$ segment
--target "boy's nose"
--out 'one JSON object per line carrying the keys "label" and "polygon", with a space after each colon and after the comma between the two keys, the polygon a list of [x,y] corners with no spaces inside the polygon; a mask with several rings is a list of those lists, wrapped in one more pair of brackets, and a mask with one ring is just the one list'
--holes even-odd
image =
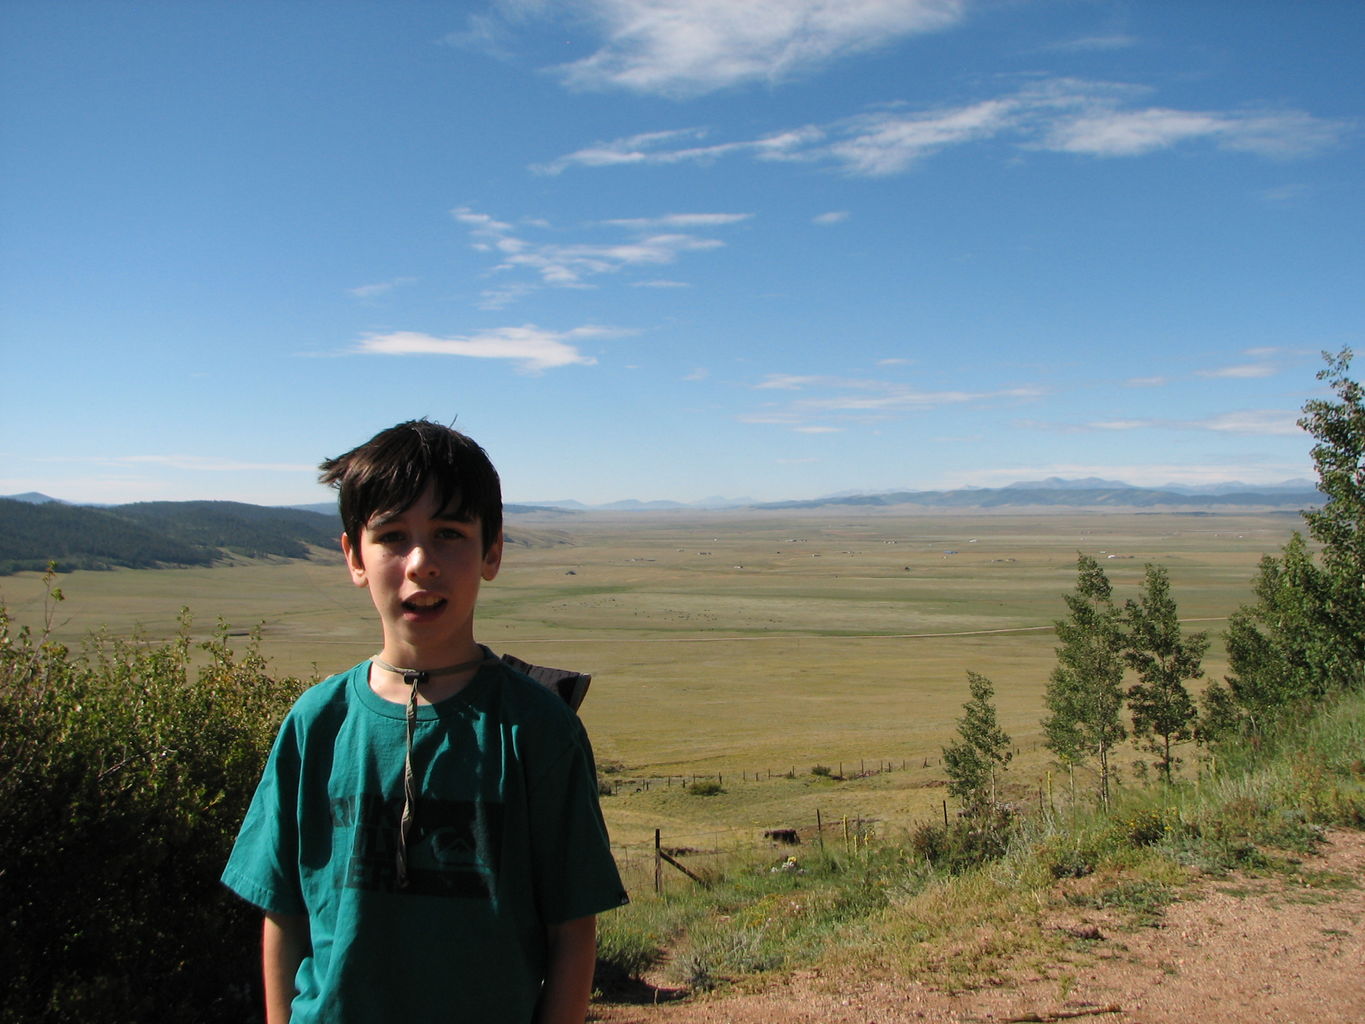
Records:
{"label": "boy's nose", "polygon": [[406,564],[407,574],[411,577],[434,576],[438,570],[436,563],[429,555],[426,548],[419,544],[413,546],[409,551]]}

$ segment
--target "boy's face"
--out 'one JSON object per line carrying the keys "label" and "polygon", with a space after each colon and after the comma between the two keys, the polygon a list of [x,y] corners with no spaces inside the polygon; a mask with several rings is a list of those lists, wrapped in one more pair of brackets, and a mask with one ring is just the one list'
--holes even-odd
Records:
{"label": "boy's face", "polygon": [[395,664],[411,668],[436,668],[478,656],[473,634],[473,618],[480,582],[493,579],[499,570],[503,544],[501,535],[485,552],[482,546],[480,521],[461,520],[438,507],[431,487],[409,508],[402,513],[376,515],[363,529],[357,546],[343,533],[341,543],[354,584],[367,588],[381,619],[385,645],[381,656]]}

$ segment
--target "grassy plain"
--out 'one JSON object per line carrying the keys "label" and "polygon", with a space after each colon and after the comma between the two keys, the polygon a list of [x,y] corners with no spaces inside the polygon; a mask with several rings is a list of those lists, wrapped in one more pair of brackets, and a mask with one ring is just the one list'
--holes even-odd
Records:
{"label": "grassy plain", "polygon": [[[1069,513],[920,515],[818,512],[519,516],[511,521],[503,572],[481,598],[481,640],[533,662],[592,671],[595,680],[582,712],[601,762],[615,768],[616,794],[603,802],[615,839],[644,845],[661,826],[669,843],[709,849],[749,841],[765,828],[809,826],[819,810],[841,842],[843,819],[871,818],[891,829],[941,812],[939,750],[956,728],[970,668],[994,680],[1000,720],[1018,747],[1011,773],[1019,798],[1036,800],[1049,783],[1039,724],[1044,687],[1054,663],[1052,622],[1065,612],[1061,596],[1073,587],[1078,550],[1101,559],[1121,601],[1136,594],[1145,562],[1166,565],[1183,619],[1216,638],[1205,666],[1215,678],[1225,671],[1220,636],[1224,618],[1247,599],[1258,558],[1277,550],[1302,521],[1286,514]],[[68,598],[56,610],[57,637],[73,642],[95,628],[160,637],[174,632],[179,608],[190,607],[201,635],[220,618],[239,630],[261,627],[263,651],[278,674],[315,678],[372,654],[380,641],[367,597],[351,586],[337,554],[312,561],[238,564],[213,568],[72,573],[57,581]],[[38,625],[44,616],[43,585],[34,573],[0,578],[0,596],[17,622]],[[700,798],[682,788],[680,775],[722,776],[723,793]],[[828,765],[844,782],[811,776],[814,765]]]}

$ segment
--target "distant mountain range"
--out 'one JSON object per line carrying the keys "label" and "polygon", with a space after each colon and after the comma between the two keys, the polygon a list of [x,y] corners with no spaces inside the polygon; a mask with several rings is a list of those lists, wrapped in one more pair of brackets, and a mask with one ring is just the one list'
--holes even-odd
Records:
{"label": "distant mountain range", "polygon": [[975,509],[1031,508],[1122,509],[1151,509],[1155,508],[1224,510],[1255,508],[1297,511],[1320,506],[1324,498],[1311,481],[1290,481],[1277,485],[1226,484],[1148,488],[1094,478],[1077,480],[1048,479],[1043,481],[1015,483],[1001,488],[970,488],[942,491],[900,491],[869,494],[849,494],[809,500],[765,503],[756,507],[769,510],[804,509],[839,506],[870,507],[911,506],[930,508]]}
{"label": "distant mountain range", "polygon": [[[270,507],[227,501],[149,502],[99,507],[69,504],[35,492],[0,498],[0,574],[42,569],[54,561],[60,569],[208,565],[232,557],[304,558],[319,547],[334,550],[341,523],[332,503],[294,507]],[[573,516],[598,511],[702,511],[720,509],[765,511],[910,507],[966,510],[1057,509],[1228,511],[1251,508],[1293,511],[1320,506],[1323,497],[1310,480],[1257,486],[1239,484],[1146,488],[1095,478],[1074,480],[1050,479],[997,488],[840,494],[805,500],[757,503],[747,500],[710,499],[697,503],[629,501],[593,506],[567,501],[508,504],[506,513]],[[526,543],[565,542],[527,530]]]}
{"label": "distant mountain range", "polygon": [[627,500],[590,506],[573,500],[535,502],[535,507],[573,511],[641,511],[755,509],[805,509],[832,506],[886,506],[905,505],[959,508],[1000,508],[1034,506],[1062,507],[1147,508],[1158,506],[1189,507],[1203,506],[1232,508],[1239,506],[1296,510],[1319,505],[1323,499],[1312,480],[1290,480],[1275,484],[1257,485],[1234,482],[1204,485],[1168,484],[1152,489],[1099,478],[1065,479],[1054,477],[1039,481],[1019,482],[996,488],[969,487],[953,490],[922,491],[846,492],[809,499],[757,503],[749,498],[732,499],[712,498],[697,502]]}

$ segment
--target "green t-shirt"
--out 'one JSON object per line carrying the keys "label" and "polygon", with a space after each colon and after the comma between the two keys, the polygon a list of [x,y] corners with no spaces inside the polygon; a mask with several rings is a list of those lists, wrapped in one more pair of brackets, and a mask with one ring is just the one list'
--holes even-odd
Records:
{"label": "green t-shirt", "polygon": [[267,911],[308,915],[311,947],[297,974],[293,1022],[527,1023],[533,1014],[545,970],[545,926],[587,916],[626,902],[598,804],[591,749],[579,720],[559,697],[497,661],[487,662],[460,693],[435,705],[418,706],[412,756],[420,793],[408,855],[410,881],[406,890],[395,887],[398,826],[403,807],[406,707],[379,698],[369,687],[367,661],[304,692],[283,723],[222,879],[232,891]]}

